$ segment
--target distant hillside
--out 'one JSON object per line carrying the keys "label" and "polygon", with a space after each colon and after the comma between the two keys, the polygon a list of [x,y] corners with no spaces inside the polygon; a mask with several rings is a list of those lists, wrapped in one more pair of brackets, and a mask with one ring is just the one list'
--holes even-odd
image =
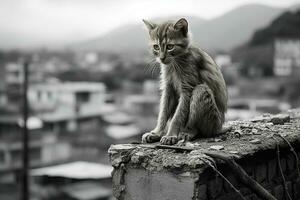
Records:
{"label": "distant hillside", "polygon": [[273,75],[273,57],[274,51],[273,46],[273,42],[275,38],[300,38],[300,8],[297,10],[289,11],[285,12],[276,18],[267,26],[263,28],[256,31],[248,42],[232,51],[233,60],[241,63],[242,71],[245,75],[249,74],[249,71],[256,72],[254,73],[262,75],[267,76]]}
{"label": "distant hillside", "polygon": [[[277,8],[261,5],[254,4],[252,5],[248,5],[237,8],[219,17],[209,20],[205,20],[194,17],[187,17],[189,21],[194,41],[199,44],[202,48],[210,50],[228,50],[247,41],[253,33],[256,30],[267,25],[276,17],[283,12],[283,8]],[[93,40],[78,44],[73,46],[75,49],[86,50],[113,51],[111,52],[134,51],[146,50],[148,36],[143,27],[142,21],[139,25],[127,25],[116,29],[104,36]],[[171,17],[171,19],[177,20],[180,17]]]}
{"label": "distant hillside", "polygon": [[[139,24],[133,24],[127,25],[120,27],[101,37],[88,41],[71,46],[78,50],[94,50],[114,52],[135,51],[145,51],[147,47],[148,43],[148,34],[146,29],[143,24],[142,19]],[[196,17],[186,17],[189,21],[191,26],[196,26],[205,22],[204,20]],[[181,17],[172,17],[172,19],[178,19]],[[153,21],[162,21],[162,19],[156,19]]]}
{"label": "distant hillside", "polygon": [[277,18],[268,26],[255,32],[255,33],[250,42],[249,45],[255,46],[256,45],[260,45],[267,44],[271,42],[276,38],[300,38],[300,9],[298,10],[293,12],[289,11],[286,12],[281,15]]}

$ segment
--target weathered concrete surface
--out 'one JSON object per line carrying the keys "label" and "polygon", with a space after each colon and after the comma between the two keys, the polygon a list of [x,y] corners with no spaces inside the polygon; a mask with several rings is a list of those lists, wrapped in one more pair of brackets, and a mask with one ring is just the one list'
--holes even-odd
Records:
{"label": "weathered concrete surface", "polygon": [[[213,152],[215,151],[234,156],[237,162],[242,162],[249,159],[249,170],[245,164],[245,170],[259,182],[265,182],[268,186],[271,179],[269,176],[278,176],[278,168],[273,164],[276,164],[276,145],[278,144],[280,148],[289,150],[288,145],[282,137],[289,141],[299,152],[300,148],[300,110],[294,110],[284,114],[273,116],[269,115],[265,115],[246,121],[233,121],[226,124],[233,128],[227,133],[214,138],[207,138],[185,143],[179,149],[162,149],[159,143],[153,144],[138,144],[112,145],[109,150],[109,153],[114,170],[113,177],[113,186],[114,194],[117,199],[135,200],[146,199],[164,200],[169,199],[215,199],[221,196],[225,199],[233,199],[236,194],[227,193],[223,195],[224,181],[220,180],[216,181],[215,176],[205,161],[213,159],[205,155],[206,152]],[[285,158],[283,165],[291,162],[294,167],[291,171],[292,176],[295,169],[295,163],[292,153],[289,158]],[[263,158],[257,163],[256,158],[266,156],[265,152],[272,153],[264,160]],[[298,183],[290,181],[291,187],[298,187]],[[222,164],[222,162],[215,160],[217,165]],[[279,182],[272,179],[272,183]],[[226,172],[229,177],[232,175]],[[176,148],[176,145],[170,148]]]}
{"label": "weathered concrete surface", "polygon": [[168,172],[161,173],[155,172],[151,172],[140,169],[128,169],[128,170],[125,176],[126,190],[125,200],[139,199],[144,200],[154,200],[152,199],[158,200],[162,199],[167,200],[191,200],[193,196],[194,184],[194,179],[188,176],[182,176],[178,175],[176,176]]}
{"label": "weathered concrete surface", "polygon": [[[300,118],[291,118],[283,124],[278,124],[274,125],[270,120],[274,119],[270,116],[266,116],[253,119],[252,121],[235,121],[227,123],[232,126],[232,130],[223,135],[213,138],[200,139],[193,142],[186,142],[185,147],[191,148],[194,150],[190,152],[179,153],[175,150],[165,149],[161,149],[154,147],[159,143],[149,144],[136,144],[116,145],[112,145],[109,150],[112,164],[115,167],[124,162],[138,165],[150,170],[173,169],[182,169],[183,167],[193,169],[198,169],[203,163],[198,157],[206,157],[203,153],[203,151],[214,151],[211,147],[216,145],[223,146],[222,152],[235,155],[237,159],[257,153],[255,152],[276,148],[276,139],[281,147],[287,146],[286,142],[273,134],[279,134],[286,138],[290,143],[300,143]],[[281,116],[286,119],[286,114]]]}

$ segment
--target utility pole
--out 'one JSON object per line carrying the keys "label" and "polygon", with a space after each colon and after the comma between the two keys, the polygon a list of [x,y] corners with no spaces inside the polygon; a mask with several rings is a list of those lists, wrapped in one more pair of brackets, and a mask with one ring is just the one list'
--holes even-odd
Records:
{"label": "utility pole", "polygon": [[23,147],[22,156],[23,162],[21,180],[22,178],[21,193],[21,200],[29,200],[29,182],[28,178],[29,164],[29,153],[28,149],[29,137],[27,124],[28,114],[28,101],[27,97],[28,83],[28,75],[29,61],[26,59],[23,64],[24,66],[23,70],[24,78],[22,94],[23,98],[23,126],[22,135]]}

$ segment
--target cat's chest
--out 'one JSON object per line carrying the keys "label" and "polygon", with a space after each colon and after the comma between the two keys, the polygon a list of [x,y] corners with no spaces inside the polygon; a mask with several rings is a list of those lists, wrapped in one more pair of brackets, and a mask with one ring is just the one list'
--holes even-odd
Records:
{"label": "cat's chest", "polygon": [[184,80],[175,70],[171,70],[168,68],[164,68],[164,70],[162,72],[162,80],[165,84],[170,85],[172,86],[177,94],[181,94],[182,90],[182,88]]}
{"label": "cat's chest", "polygon": [[178,93],[176,94],[180,94],[182,90],[182,81],[180,77],[175,73],[170,73],[168,79],[169,84],[173,86],[174,90]]}

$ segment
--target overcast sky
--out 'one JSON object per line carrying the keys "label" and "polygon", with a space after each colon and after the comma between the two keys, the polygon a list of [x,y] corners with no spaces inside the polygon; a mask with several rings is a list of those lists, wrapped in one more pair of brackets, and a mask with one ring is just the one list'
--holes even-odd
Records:
{"label": "overcast sky", "polygon": [[142,18],[150,18],[159,16],[178,15],[192,15],[208,19],[221,15],[230,10],[242,5],[253,3],[257,3],[280,7],[287,7],[300,2],[300,0],[183,0],[89,0],[0,0],[0,40],[5,40],[10,38],[14,38],[24,43],[19,36],[20,34],[30,42],[43,43],[43,41],[53,41],[58,43],[66,40],[67,37],[72,42],[76,37],[79,40],[96,37],[124,24],[140,22]]}

